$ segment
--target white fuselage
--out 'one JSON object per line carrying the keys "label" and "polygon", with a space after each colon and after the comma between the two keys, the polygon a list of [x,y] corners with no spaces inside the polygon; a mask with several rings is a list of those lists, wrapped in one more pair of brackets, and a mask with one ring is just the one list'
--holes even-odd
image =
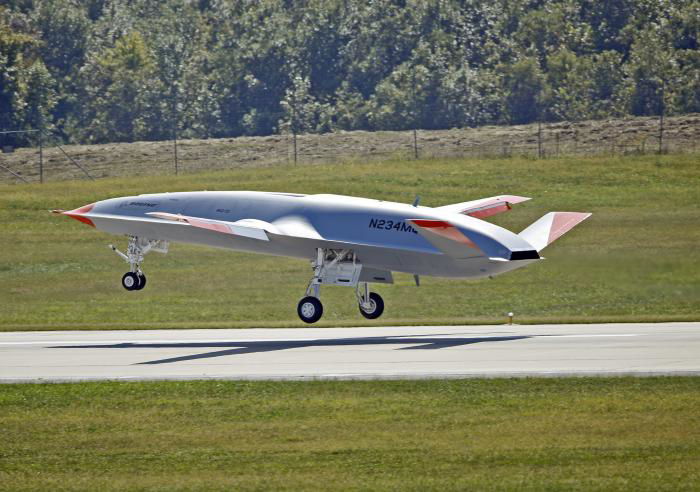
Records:
{"label": "white fuselage", "polygon": [[[471,278],[497,275],[526,265],[536,260],[509,261],[511,253],[532,250],[532,246],[518,235],[500,227],[476,218],[432,208],[370,199],[333,195],[304,195],[281,193],[232,191],[228,192],[186,192],[153,194],[116,198],[97,202],[87,216],[98,229],[111,233],[177,242],[191,243],[264,254],[314,259],[318,248],[352,249],[365,267],[424,275]],[[160,212],[228,222],[244,221],[265,223],[272,240],[262,241],[247,237],[221,234],[201,228],[183,227],[179,223],[156,219],[146,214]],[[417,232],[409,223],[411,219],[445,220],[462,230],[478,245],[478,249],[464,247],[464,254],[447,255]]]}

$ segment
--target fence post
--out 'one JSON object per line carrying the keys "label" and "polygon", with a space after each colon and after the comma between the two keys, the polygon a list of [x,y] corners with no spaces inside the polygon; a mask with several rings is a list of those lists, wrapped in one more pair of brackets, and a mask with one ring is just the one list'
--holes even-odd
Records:
{"label": "fence post", "polygon": [[664,99],[664,86],[662,82],[661,95],[661,106],[659,122],[659,148],[658,153],[661,154],[663,153],[663,141],[664,119],[665,106]]}
{"label": "fence post", "polygon": [[417,134],[418,118],[417,108],[416,91],[416,84],[415,63],[413,63],[411,68],[412,72],[412,111],[413,141],[414,159],[418,160]]}
{"label": "fence post", "polygon": [[541,122],[542,121],[538,120],[538,157],[541,158],[543,157],[542,140],[542,129]]}
{"label": "fence post", "polygon": [[418,155],[417,136],[417,131],[414,125],[413,132],[413,145],[414,155],[414,159],[418,160]]}
{"label": "fence post", "polygon": [[43,126],[39,131],[39,174],[40,184],[43,184],[44,181],[43,176]]}
{"label": "fence post", "polygon": [[177,141],[177,128],[174,128],[173,132],[174,152],[174,157],[175,175],[178,175],[178,170],[179,172],[178,166],[178,162]]}
{"label": "fence post", "polygon": [[294,127],[292,131],[293,133],[293,158],[294,164],[296,167],[298,158],[297,135],[296,130]]}

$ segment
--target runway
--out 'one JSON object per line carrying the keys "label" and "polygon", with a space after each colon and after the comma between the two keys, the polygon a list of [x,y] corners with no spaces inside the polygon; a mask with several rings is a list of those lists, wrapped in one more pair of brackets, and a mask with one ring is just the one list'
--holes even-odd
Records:
{"label": "runway", "polygon": [[256,380],[456,378],[471,377],[520,377],[648,375],[700,375],[700,323],[627,324],[450,326],[431,326],[340,328],[176,330],[18,332],[0,333],[0,383],[110,380],[185,380],[208,379]]}

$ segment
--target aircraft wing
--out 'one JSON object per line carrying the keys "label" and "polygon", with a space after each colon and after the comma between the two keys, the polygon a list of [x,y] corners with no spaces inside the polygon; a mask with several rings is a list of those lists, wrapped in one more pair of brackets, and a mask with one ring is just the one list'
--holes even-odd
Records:
{"label": "aircraft wing", "polygon": [[490,197],[472,201],[453,204],[435,208],[435,210],[461,214],[481,219],[507,211],[511,209],[513,204],[529,200],[531,198],[511,195],[502,195],[500,196]]}

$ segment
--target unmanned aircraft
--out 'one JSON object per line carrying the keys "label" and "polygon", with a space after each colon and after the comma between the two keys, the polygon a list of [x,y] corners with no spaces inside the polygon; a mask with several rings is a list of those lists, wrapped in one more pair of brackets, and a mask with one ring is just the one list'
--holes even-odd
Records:
{"label": "unmanned aircraft", "polygon": [[354,287],[360,312],[366,319],[377,319],[384,311],[383,299],[369,288],[370,283],[393,283],[392,271],[413,274],[418,286],[420,275],[461,278],[492,277],[527,265],[542,259],[539,253],[548,245],[592,214],[575,212],[550,212],[517,234],[482,219],[510,210],[512,205],[530,199],[525,197],[504,195],[432,208],[419,205],[418,197],[412,204],[328,194],[312,195],[272,192],[228,191],[215,192],[204,191],[152,194],[115,198],[97,202],[70,211],[53,210],[103,231],[129,237],[125,254],[110,244],[112,249],[129,264],[129,271],[122,276],[122,286],[129,291],[142,290],[146,284],[146,277],[141,268],[145,255],[151,251],[167,253],[170,242],[192,243],[222,248],[305,259],[311,262],[313,273],[305,294],[298,304],[297,312],[302,321],[312,324],[321,318],[324,310],[319,297],[322,285],[338,285]]}

